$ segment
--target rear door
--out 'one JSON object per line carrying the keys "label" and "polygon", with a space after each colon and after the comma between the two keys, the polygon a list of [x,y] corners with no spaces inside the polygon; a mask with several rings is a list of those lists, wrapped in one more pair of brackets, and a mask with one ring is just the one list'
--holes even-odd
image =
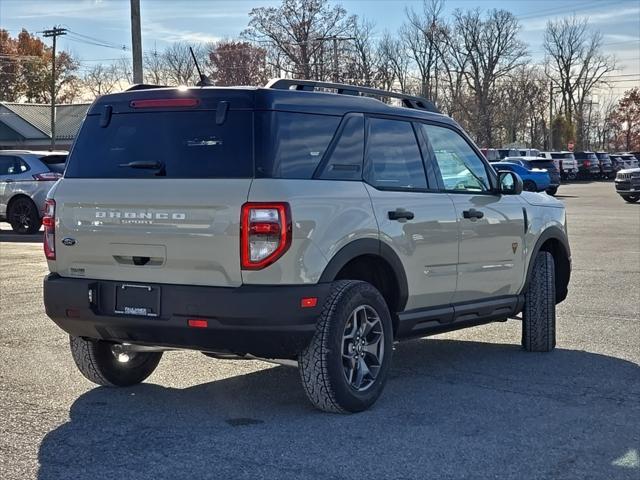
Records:
{"label": "rear door", "polygon": [[501,195],[494,193],[486,164],[462,135],[452,128],[437,125],[421,124],[422,131],[428,139],[434,160],[438,168],[442,189],[454,203],[456,214],[456,223],[459,230],[459,251],[457,287],[453,302],[457,303],[484,299],[517,293],[524,279],[524,216],[522,204],[518,196],[510,195]]}
{"label": "rear door", "polygon": [[223,286],[241,285],[239,245],[239,225],[241,206],[247,199],[253,168],[253,112],[235,111],[231,108],[222,124],[216,123],[216,110],[143,109],[139,112],[115,113],[106,121],[103,115],[89,115],[85,121],[69,159],[65,174],[54,193],[57,214],[55,271],[64,276],[113,280]]}
{"label": "rear door", "polygon": [[12,196],[16,186],[16,182],[23,182],[27,180],[33,180],[30,171],[30,167],[24,160],[17,156],[13,155],[0,155],[0,215],[6,215],[7,204]]}
{"label": "rear door", "polygon": [[367,139],[364,176],[379,227],[381,241],[391,246],[400,259],[406,272],[409,290],[407,310],[449,304],[452,300],[456,285],[456,268],[458,253],[458,235],[455,210],[451,199],[446,195],[438,192],[434,172],[430,172],[430,183],[425,172],[425,167],[414,128],[411,122],[387,118],[369,117],[367,121]]}

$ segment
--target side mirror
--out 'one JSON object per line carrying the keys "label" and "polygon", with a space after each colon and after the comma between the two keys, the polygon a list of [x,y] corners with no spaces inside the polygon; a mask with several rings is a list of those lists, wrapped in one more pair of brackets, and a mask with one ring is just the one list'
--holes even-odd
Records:
{"label": "side mirror", "polygon": [[522,180],[519,175],[514,172],[510,171],[498,171],[499,183],[499,193],[506,195],[518,195],[522,193],[523,189],[523,184]]}

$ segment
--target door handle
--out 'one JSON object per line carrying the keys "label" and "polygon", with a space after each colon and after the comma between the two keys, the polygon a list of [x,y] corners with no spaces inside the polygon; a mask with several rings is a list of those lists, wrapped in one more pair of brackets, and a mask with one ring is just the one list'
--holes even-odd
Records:
{"label": "door handle", "polygon": [[463,211],[463,217],[466,219],[479,219],[484,217],[484,213],[481,211],[471,208],[471,209]]}
{"label": "door handle", "polygon": [[14,182],[14,180],[9,178],[1,180],[6,183],[10,183]]}
{"label": "door handle", "polygon": [[398,220],[402,219],[411,220],[414,218],[414,213],[401,208],[398,208],[394,211],[389,211],[388,214],[388,218],[391,220]]}

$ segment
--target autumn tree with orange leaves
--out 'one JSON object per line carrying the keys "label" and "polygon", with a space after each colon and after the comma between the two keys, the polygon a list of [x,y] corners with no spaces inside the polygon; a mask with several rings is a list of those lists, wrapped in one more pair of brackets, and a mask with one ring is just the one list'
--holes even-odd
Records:
{"label": "autumn tree with orange leaves", "polygon": [[[52,66],[52,49],[36,36],[23,29],[16,38],[12,38],[8,31],[0,29],[0,101],[21,101],[41,103],[49,103],[51,96],[50,89]],[[76,74],[80,63],[67,52],[61,51],[56,54],[56,103],[66,103],[74,101],[79,95],[79,80]]]}
{"label": "autumn tree with orange leaves", "polygon": [[613,139],[614,145],[617,150],[634,151],[640,151],[640,88],[636,87],[625,92],[622,98],[618,101],[618,105],[611,115],[609,119],[615,133]]}

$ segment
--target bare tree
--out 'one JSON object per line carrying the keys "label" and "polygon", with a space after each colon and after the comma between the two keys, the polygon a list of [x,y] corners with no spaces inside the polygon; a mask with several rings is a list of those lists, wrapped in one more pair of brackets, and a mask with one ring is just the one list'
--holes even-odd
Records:
{"label": "bare tree", "polygon": [[544,39],[544,48],[547,55],[548,75],[560,91],[562,98],[561,107],[565,117],[571,122],[577,124],[577,147],[582,149],[585,139],[584,118],[586,113],[585,107],[595,88],[603,83],[605,75],[615,69],[615,62],[613,58],[601,54],[602,40],[602,35],[598,32],[589,33],[587,19],[583,19],[573,16],[554,21],[548,21]]}
{"label": "bare tree", "polygon": [[474,104],[471,109],[471,114],[474,119],[473,124],[478,126],[474,129],[478,142],[486,146],[492,146],[494,142],[494,132],[496,107],[495,94],[497,82],[508,75],[519,66],[523,64],[527,51],[525,44],[518,39],[520,27],[517,18],[509,11],[493,9],[487,15],[483,20],[480,9],[463,12],[457,9],[454,13],[454,24],[452,28],[456,33],[456,47],[460,53],[454,57],[459,63],[462,59],[465,66],[464,70],[465,79],[474,99]]}
{"label": "bare tree", "polygon": [[265,84],[267,80],[266,59],[266,53],[265,49],[257,47],[248,42],[225,41],[215,44],[209,53],[209,56],[212,67],[212,75],[217,85],[227,86],[228,85],[261,85]]}
{"label": "bare tree", "polygon": [[121,77],[116,64],[105,65],[105,64],[100,63],[93,66],[83,75],[82,82],[82,87],[94,98],[101,95],[108,94],[121,89]]}
{"label": "bare tree", "polygon": [[358,20],[354,22],[350,35],[353,39],[347,60],[347,64],[345,68],[347,72],[347,78],[354,83],[366,86],[370,86],[374,85],[376,72],[377,54],[375,42],[373,38],[374,34],[374,23],[366,20]]}
{"label": "bare tree", "polygon": [[400,29],[400,38],[418,70],[420,87],[419,91],[420,95],[435,100],[437,96],[438,74],[438,61],[442,62],[442,54],[447,38],[447,30],[442,17],[442,13],[444,6],[444,0],[424,0],[421,12],[417,12],[412,8],[406,10],[407,21]]}
{"label": "bare tree", "polygon": [[242,33],[245,38],[264,44],[278,52],[279,69],[289,74],[306,79],[322,77],[331,69],[326,67],[328,51],[326,43],[345,35],[349,30],[355,17],[348,17],[345,9],[338,5],[331,5],[328,0],[283,0],[279,7],[261,7],[251,9],[249,27]]}
{"label": "bare tree", "polygon": [[386,74],[387,76],[386,80],[389,85],[385,88],[392,89],[397,84],[401,92],[409,92],[410,82],[409,74],[410,64],[410,59],[404,53],[404,49],[402,43],[399,39],[392,37],[390,33],[385,32],[379,46],[379,50],[381,59],[381,65],[385,65],[387,70]]}

